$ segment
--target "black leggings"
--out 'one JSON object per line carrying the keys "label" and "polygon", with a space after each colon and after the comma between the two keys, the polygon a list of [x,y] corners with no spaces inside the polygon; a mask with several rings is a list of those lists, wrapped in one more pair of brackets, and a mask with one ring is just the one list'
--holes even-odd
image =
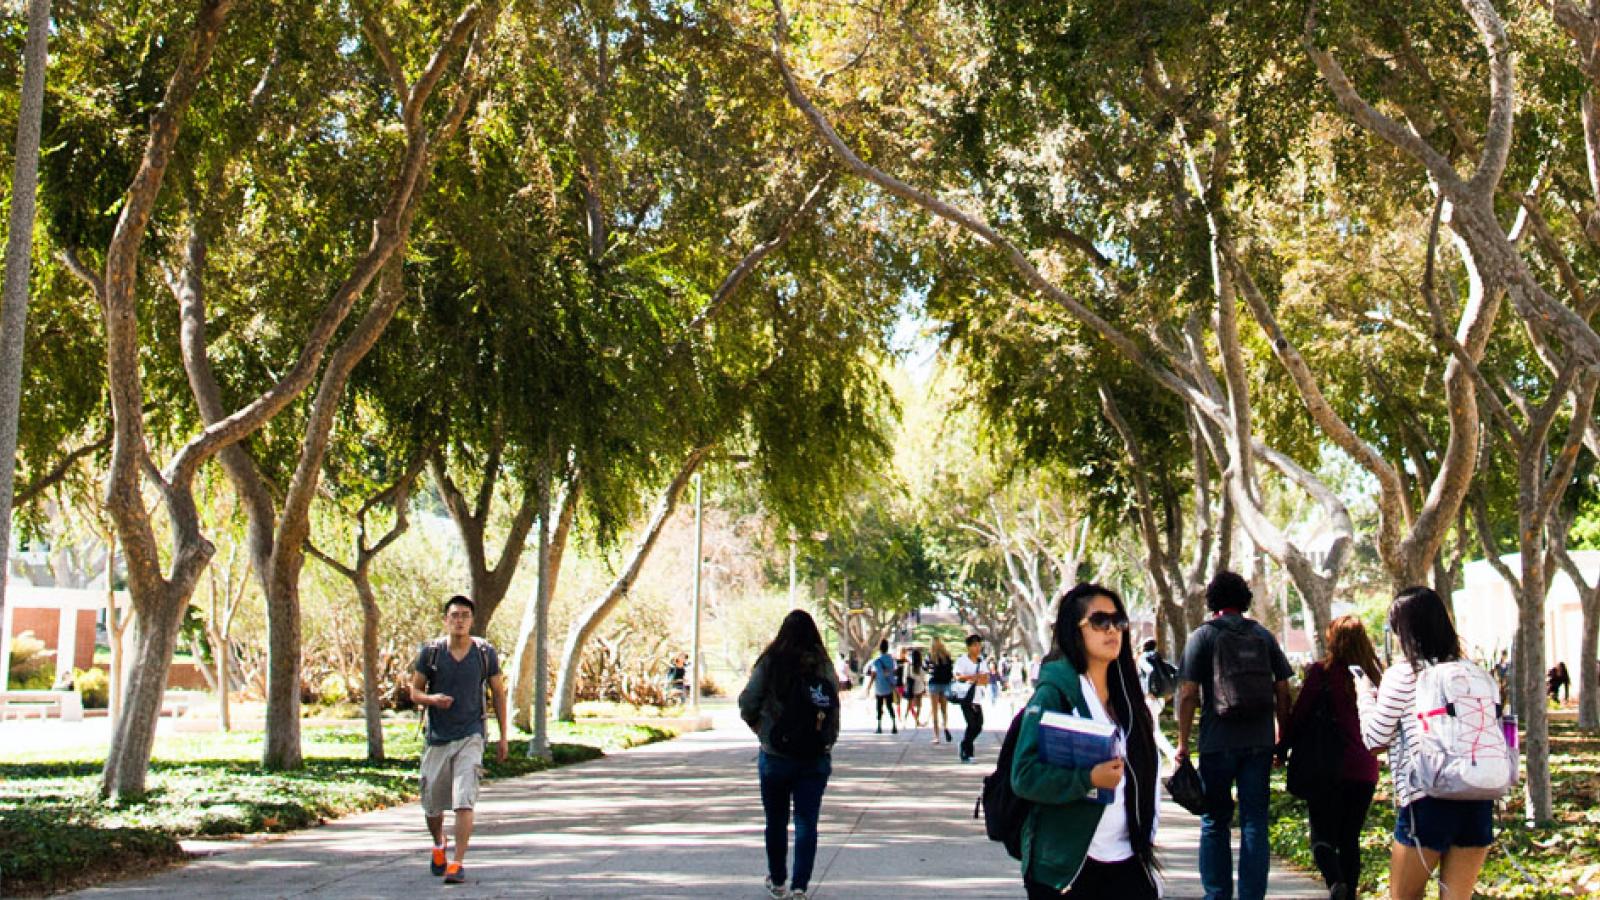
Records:
{"label": "black leggings", "polygon": [[966,729],[960,745],[960,753],[963,758],[972,758],[975,754],[975,740],[982,731],[984,721],[982,705],[971,702],[962,702],[961,708],[966,724]]}
{"label": "black leggings", "polygon": [[1069,888],[1063,892],[1025,877],[1024,882],[1029,900],[1057,900],[1061,898],[1116,898],[1120,900],[1155,900],[1158,894],[1150,877],[1137,857],[1114,863],[1104,863],[1091,858],[1085,859],[1083,867]]}
{"label": "black leggings", "polygon": [[1346,896],[1353,896],[1360,879],[1361,864],[1360,837],[1376,785],[1341,779],[1332,789],[1308,803],[1313,857],[1327,885],[1344,884],[1350,889]]}
{"label": "black leggings", "polygon": [[892,725],[896,723],[895,698],[893,694],[876,696],[876,710],[877,722],[881,728],[881,722],[885,709],[888,710],[891,720]]}

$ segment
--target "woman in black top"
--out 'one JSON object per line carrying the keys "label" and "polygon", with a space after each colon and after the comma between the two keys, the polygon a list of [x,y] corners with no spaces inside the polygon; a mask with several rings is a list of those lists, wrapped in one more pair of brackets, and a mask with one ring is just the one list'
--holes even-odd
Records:
{"label": "woman in black top", "polygon": [[928,688],[933,736],[932,743],[939,743],[941,732],[945,742],[953,742],[949,729],[948,694],[953,679],[953,659],[943,643],[938,637],[933,637],[928,662],[929,677]]}

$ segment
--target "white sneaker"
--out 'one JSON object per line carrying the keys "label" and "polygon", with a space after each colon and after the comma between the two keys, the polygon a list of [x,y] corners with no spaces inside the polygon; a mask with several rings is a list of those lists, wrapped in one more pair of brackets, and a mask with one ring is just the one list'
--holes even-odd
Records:
{"label": "white sneaker", "polygon": [[806,891],[801,890],[799,891],[795,891],[789,894],[790,900],[808,900],[809,895]]}
{"label": "white sneaker", "polygon": [[[764,880],[764,884],[768,897],[774,900],[789,900],[793,896],[783,884],[775,884],[768,875]],[[803,900],[803,893],[801,896]]]}

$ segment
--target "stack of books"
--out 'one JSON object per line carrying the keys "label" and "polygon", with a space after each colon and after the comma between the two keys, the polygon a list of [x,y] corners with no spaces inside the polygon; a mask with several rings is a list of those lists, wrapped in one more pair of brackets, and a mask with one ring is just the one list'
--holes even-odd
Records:
{"label": "stack of books", "polygon": [[[1104,762],[1121,756],[1120,733],[1116,726],[1061,712],[1048,711],[1041,715],[1038,746],[1040,759],[1049,764],[1068,768],[1091,769]],[[1092,788],[1087,798],[1103,804],[1110,804],[1115,798],[1115,790]]]}

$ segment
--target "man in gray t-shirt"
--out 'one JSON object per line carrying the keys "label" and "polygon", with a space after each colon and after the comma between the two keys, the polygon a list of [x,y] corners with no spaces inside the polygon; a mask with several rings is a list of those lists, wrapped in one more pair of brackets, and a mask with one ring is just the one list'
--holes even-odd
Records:
{"label": "man in gray t-shirt", "polygon": [[[425,642],[413,663],[409,697],[426,711],[427,743],[421,763],[421,793],[426,822],[434,841],[429,865],[433,875],[443,875],[446,883],[464,882],[463,860],[470,840],[486,741],[485,685],[491,689],[499,728],[497,758],[503,763],[508,757],[507,694],[496,651],[485,641],[471,635],[475,607],[470,599],[457,595],[446,602],[444,612],[447,636]],[[442,824],[446,809],[455,811],[455,859],[447,862],[447,845]]]}

